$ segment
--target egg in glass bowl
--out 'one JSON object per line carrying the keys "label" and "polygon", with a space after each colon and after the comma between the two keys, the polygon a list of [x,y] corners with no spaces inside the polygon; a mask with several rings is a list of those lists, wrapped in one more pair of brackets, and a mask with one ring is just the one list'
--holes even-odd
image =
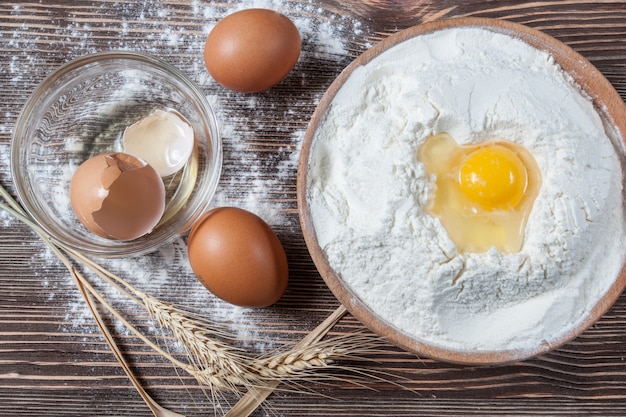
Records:
{"label": "egg in glass bowl", "polygon": [[[153,251],[186,232],[208,207],[217,187],[222,167],[222,145],[216,118],[204,94],[183,72],[162,60],[146,54],[121,51],[112,51],[86,55],[63,65],[44,79],[28,99],[18,118],[11,143],[11,170],[19,200],[26,210],[45,231],[62,243],[91,255],[103,257],[135,256]],[[187,138],[185,160],[176,161],[175,169],[164,172],[161,177],[153,173],[165,201],[157,218],[146,232],[137,237],[118,239],[95,232],[86,227],[73,208],[93,206],[93,193],[88,192],[90,184],[97,183],[101,178],[87,178],[85,187],[74,193],[70,202],[70,185],[77,170],[85,161],[105,155],[126,155],[124,133],[134,125],[146,138],[139,137],[140,148],[152,149],[154,131],[163,131],[163,114],[175,121],[174,130],[181,124]],[[162,125],[151,132],[145,133],[142,124],[155,118]],[[81,176],[94,175],[93,168],[82,170]],[[169,150],[168,158],[179,154]],[[133,196],[122,192],[122,199]],[[136,155],[135,163],[145,157]],[[132,208],[116,207],[123,212]],[[136,209],[140,221],[143,212]]]}
{"label": "egg in glass bowl", "polygon": [[584,57],[552,37],[523,25],[494,19],[462,18],[428,22],[393,34],[361,55],[338,76],[318,105],[305,136],[298,168],[298,200],[300,219],[307,247],[322,277],[339,301],[366,326],[398,345],[421,356],[461,364],[497,364],[526,359],[559,347],[580,334],[609,309],[625,288],[626,214],[624,202],[626,106],[611,84]]}

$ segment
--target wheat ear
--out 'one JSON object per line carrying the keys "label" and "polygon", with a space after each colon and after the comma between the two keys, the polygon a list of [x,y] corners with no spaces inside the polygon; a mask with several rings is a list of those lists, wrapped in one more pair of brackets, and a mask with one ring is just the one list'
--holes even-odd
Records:
{"label": "wheat ear", "polygon": [[191,362],[191,365],[184,368],[202,383],[219,388],[226,388],[236,391],[240,391],[244,387],[260,384],[258,376],[252,371],[248,364],[250,358],[241,351],[219,340],[218,337],[233,338],[217,325],[202,319],[193,317],[193,314],[167,303],[161,301],[149,295],[144,295],[143,300],[146,309],[162,328],[169,330],[182,346]]}
{"label": "wheat ear", "polygon": [[[265,400],[280,384],[280,380],[267,381],[263,386],[254,386],[249,388],[247,393],[240,400],[224,417],[247,417],[262,404]],[[295,346],[296,349],[307,347],[321,340],[347,312],[344,306],[340,306],[325,320],[317,327],[312,331]]]}

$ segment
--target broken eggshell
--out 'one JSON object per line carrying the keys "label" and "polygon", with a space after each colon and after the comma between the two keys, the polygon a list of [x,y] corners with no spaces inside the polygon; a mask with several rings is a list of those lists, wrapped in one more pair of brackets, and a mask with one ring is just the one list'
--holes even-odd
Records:
{"label": "broken eggshell", "polygon": [[175,173],[182,169],[192,154],[195,142],[194,132],[190,123],[179,113],[170,110],[166,111],[157,109],[143,119],[126,128],[121,139],[121,144],[123,152],[133,155],[144,160],[154,168],[161,177],[166,177]]}
{"label": "broken eggshell", "polygon": [[165,186],[159,174],[146,162],[134,156],[123,153],[107,153],[92,157],[80,165],[74,174],[70,183],[70,201],[72,208],[80,222],[90,231],[102,237],[126,241],[138,238],[152,231],[162,217],[165,207]]}

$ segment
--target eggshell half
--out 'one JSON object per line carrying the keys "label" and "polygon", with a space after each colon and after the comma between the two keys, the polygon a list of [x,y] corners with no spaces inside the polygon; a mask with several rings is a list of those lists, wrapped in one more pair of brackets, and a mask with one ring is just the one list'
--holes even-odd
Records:
{"label": "eggshell half", "polygon": [[252,213],[242,209],[230,207],[224,207],[211,210],[206,213],[195,223],[190,232],[188,240],[188,253],[191,266],[199,281],[216,296],[232,304],[245,307],[266,307],[278,301],[286,289],[288,280],[288,268],[286,255],[279,239],[270,227],[259,217]]}
{"label": "eggshell half", "polygon": [[192,153],[195,144],[193,128],[183,116],[176,112],[170,110],[166,111],[158,109],[147,116],[125,129],[121,141],[123,151],[144,160],[158,172],[161,177],[168,177],[183,168]]}
{"label": "eggshell half", "polygon": [[79,166],[74,174],[70,183],[70,200],[72,208],[80,222],[90,231],[105,238],[121,240],[132,240],[151,232],[162,216],[165,208],[165,188],[160,176],[152,167],[142,160],[124,153],[107,153],[92,157]]}

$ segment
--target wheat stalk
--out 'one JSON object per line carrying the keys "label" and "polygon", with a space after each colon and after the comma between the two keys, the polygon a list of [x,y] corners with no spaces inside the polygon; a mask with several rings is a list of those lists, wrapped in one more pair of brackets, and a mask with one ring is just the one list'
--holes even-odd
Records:
{"label": "wheat stalk", "polygon": [[[155,321],[163,328],[171,332],[182,347],[190,360],[189,364],[178,361],[142,335],[121,317],[117,318],[149,345],[175,364],[185,370],[203,384],[219,389],[224,388],[238,392],[256,386],[263,386],[273,379],[283,382],[288,380],[311,379],[311,371],[327,368],[335,361],[350,356],[370,353],[377,340],[371,337],[360,338],[355,334],[322,342],[316,340],[311,346],[304,344],[287,351],[264,357],[256,358],[245,353],[220,340],[235,340],[234,336],[217,324],[175,305],[167,303],[134,288],[120,278],[107,271],[105,278],[124,283],[128,290],[120,289],[141,304]],[[92,270],[99,271],[98,265],[78,254],[81,260]],[[340,308],[341,313],[345,315],[345,310]],[[326,331],[333,327],[327,325]]]}
{"label": "wheat stalk", "polygon": [[[291,349],[271,355],[257,357],[249,355],[224,341],[235,339],[222,327],[182,308],[162,301],[135,288],[122,278],[109,271],[80,252],[55,239],[39,226],[0,184],[0,195],[7,203],[0,202],[0,207],[26,224],[46,243],[69,270],[103,334],[121,365],[142,397],[155,415],[162,417],[179,415],[158,405],[141,387],[129,367],[95,307],[95,301],[101,305],[134,334],[169,361],[192,375],[202,384],[218,390],[224,389],[245,394],[225,416],[232,417],[245,417],[255,410],[281,382],[290,382],[325,377],[315,372],[331,368],[336,360],[375,352],[376,340],[359,333],[320,341],[347,311],[342,305],[316,328]],[[142,306],[158,325],[170,332],[183,349],[189,361],[185,362],[178,360],[151,340],[124,318],[72,264],[68,256],[83,265],[131,300]]]}
{"label": "wheat stalk", "polygon": [[14,216],[26,224],[46,243],[59,259],[68,269],[102,333],[103,336],[109,345],[120,365],[128,377],[134,387],[149,408],[156,417],[185,417],[158,404],[143,388],[135,376],[122,354],[105,324],[96,306],[93,296],[93,290],[91,296],[88,292],[90,288],[85,286],[82,277],[61,250],[54,242],[49,235],[34,222],[26,212],[10,195],[2,185],[0,185],[0,194],[8,204],[0,203],[0,207]]}
{"label": "wheat stalk", "polygon": [[[250,387],[245,396],[241,398],[239,402],[224,416],[227,417],[247,417],[277,388],[281,381],[280,379],[275,379],[266,382],[265,384],[259,387]],[[319,342],[347,312],[342,304],[320,324],[303,338],[293,349],[298,349],[314,345]]]}
{"label": "wheat stalk", "polygon": [[[261,386],[275,380],[282,382],[310,379],[312,372],[331,367],[338,360],[348,358],[353,359],[366,354],[378,352],[377,344],[382,340],[366,334],[356,333],[323,341],[319,338],[305,342],[285,351],[279,351],[273,354],[258,357],[247,355],[239,349],[235,348],[219,339],[233,339],[233,335],[225,331],[217,324],[201,318],[196,318],[194,314],[145,294],[144,303],[147,310],[160,326],[170,331],[181,344],[192,362],[192,366],[184,367],[189,373],[205,384],[220,388],[226,388],[237,391],[255,386]],[[336,318],[331,324],[321,325],[318,331],[328,332],[336,322]],[[334,314],[343,315],[347,311],[341,306]]]}
{"label": "wheat stalk", "polygon": [[149,295],[144,295],[143,302],[148,312],[162,328],[169,330],[185,350],[192,365],[184,368],[202,383],[218,388],[226,388],[237,391],[243,386],[258,385],[259,381],[256,375],[252,373],[247,364],[249,358],[243,355],[241,351],[219,340],[217,336],[225,336],[224,331],[215,325],[193,317],[188,313],[172,305],[161,301]]}

